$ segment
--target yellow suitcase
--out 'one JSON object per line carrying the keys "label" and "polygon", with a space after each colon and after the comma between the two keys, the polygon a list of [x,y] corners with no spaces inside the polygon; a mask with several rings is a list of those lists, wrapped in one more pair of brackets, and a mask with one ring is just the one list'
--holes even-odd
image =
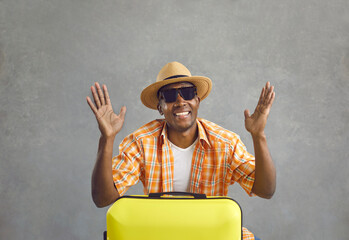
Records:
{"label": "yellow suitcase", "polygon": [[238,203],[229,197],[208,197],[204,194],[198,194],[178,192],[168,192],[166,193],[152,193],[147,196],[125,196],[121,197],[108,209],[107,216],[107,230],[104,234],[105,240],[209,240],[242,240],[242,212]]}

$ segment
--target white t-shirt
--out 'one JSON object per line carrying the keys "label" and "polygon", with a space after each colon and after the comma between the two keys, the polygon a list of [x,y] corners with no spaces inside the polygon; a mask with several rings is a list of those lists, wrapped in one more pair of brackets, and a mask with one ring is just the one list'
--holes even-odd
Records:
{"label": "white t-shirt", "polygon": [[189,188],[191,169],[192,158],[197,140],[195,140],[193,144],[187,148],[184,149],[177,146],[170,142],[171,149],[173,153],[174,159],[174,166],[173,187],[174,191],[178,191],[187,192]]}

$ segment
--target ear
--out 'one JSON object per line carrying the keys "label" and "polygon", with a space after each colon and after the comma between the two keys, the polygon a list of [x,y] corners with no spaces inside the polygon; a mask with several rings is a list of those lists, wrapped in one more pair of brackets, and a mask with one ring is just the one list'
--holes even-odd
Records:
{"label": "ear", "polygon": [[163,113],[162,109],[160,105],[160,101],[157,106],[158,112],[159,110],[160,115],[163,115]]}

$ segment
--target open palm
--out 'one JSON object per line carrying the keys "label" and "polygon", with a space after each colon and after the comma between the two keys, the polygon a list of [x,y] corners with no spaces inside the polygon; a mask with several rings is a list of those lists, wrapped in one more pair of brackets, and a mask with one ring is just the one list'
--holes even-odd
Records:
{"label": "open palm", "polygon": [[264,134],[264,130],[271,107],[275,98],[275,94],[273,85],[271,87],[269,82],[267,82],[265,86],[262,90],[261,93],[258,103],[253,114],[251,116],[248,109],[247,111],[247,108],[244,112],[245,116],[245,126],[246,130],[250,132],[253,135],[259,135]]}
{"label": "open palm", "polygon": [[114,137],[121,129],[123,125],[126,111],[126,107],[122,107],[120,111],[119,115],[115,114],[113,110],[109,95],[107,89],[106,85],[103,85],[103,91],[100,86],[96,81],[95,86],[91,86],[91,91],[94,99],[95,105],[89,97],[86,98],[88,103],[96,118],[102,135],[108,137]]}

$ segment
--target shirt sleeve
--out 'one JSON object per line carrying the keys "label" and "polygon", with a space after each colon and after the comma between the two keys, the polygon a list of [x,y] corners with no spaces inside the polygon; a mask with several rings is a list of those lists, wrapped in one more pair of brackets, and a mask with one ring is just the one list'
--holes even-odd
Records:
{"label": "shirt sleeve", "polygon": [[233,172],[231,180],[231,184],[238,182],[242,188],[246,191],[249,196],[254,196],[256,195],[252,192],[252,188],[255,180],[255,158],[252,154],[248,153],[245,146],[242,142],[240,138],[238,137],[235,143],[232,147],[233,153],[232,152],[231,171]]}
{"label": "shirt sleeve", "polygon": [[119,155],[114,157],[112,160],[112,171],[114,184],[118,191],[121,197],[128,189],[128,188],[138,183],[140,179],[141,168],[143,156],[141,149],[131,134],[130,136],[126,137],[120,145],[119,150]]}

